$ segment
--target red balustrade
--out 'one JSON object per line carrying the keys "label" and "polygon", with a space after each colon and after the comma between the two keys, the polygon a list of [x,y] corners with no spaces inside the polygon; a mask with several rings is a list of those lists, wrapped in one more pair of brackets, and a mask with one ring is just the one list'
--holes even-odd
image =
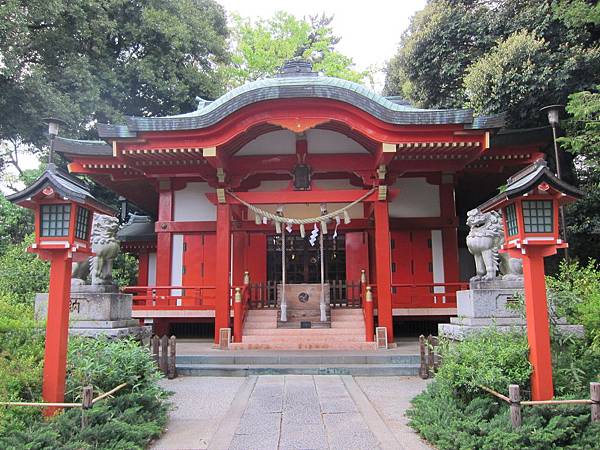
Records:
{"label": "red balustrade", "polygon": [[392,306],[396,308],[447,308],[456,306],[456,292],[460,290],[468,289],[469,285],[465,282],[453,282],[451,283],[392,283]]}
{"label": "red balustrade", "polygon": [[131,286],[122,288],[122,292],[133,294],[133,300],[132,304],[133,310],[212,310],[215,306],[215,286]]}

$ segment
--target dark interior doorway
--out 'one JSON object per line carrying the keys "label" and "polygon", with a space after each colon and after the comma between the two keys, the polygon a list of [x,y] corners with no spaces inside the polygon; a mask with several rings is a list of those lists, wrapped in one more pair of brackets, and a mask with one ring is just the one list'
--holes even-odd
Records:
{"label": "dark interior doorway", "polygon": [[[318,238],[314,246],[310,245],[308,232],[304,239],[298,234],[286,234],[285,239],[286,249],[286,282],[291,284],[306,283],[320,283],[320,248]],[[326,234],[324,238],[324,264],[326,281],[345,280],[346,276],[346,264],[345,241],[344,235],[340,234],[334,239],[332,234]],[[281,235],[269,235],[267,239],[267,281],[281,281],[282,273]]]}

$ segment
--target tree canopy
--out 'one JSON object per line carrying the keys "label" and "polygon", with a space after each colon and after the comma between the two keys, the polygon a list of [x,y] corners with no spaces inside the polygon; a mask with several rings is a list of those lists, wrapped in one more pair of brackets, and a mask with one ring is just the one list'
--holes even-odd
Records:
{"label": "tree canopy", "polygon": [[194,109],[194,97],[216,98],[223,90],[215,68],[228,60],[226,19],[222,7],[212,0],[172,0],[167,2],[159,0],[8,0],[0,3],[0,137],[3,153],[2,163],[16,163],[17,148],[24,145],[39,149],[45,142],[45,127],[41,122],[42,118],[52,115],[60,117],[68,123],[71,135],[94,135],[90,130],[96,121],[114,122],[129,114],[164,115]]}
{"label": "tree canopy", "polygon": [[312,62],[314,70],[332,76],[358,82],[364,82],[370,74],[366,71],[362,72],[355,70],[353,60],[334,49],[340,38],[334,35],[331,26],[332,16],[318,15],[307,18],[299,19],[285,12],[278,12],[271,18],[254,21],[238,16],[233,17],[232,41],[233,47],[232,64],[224,68],[225,77],[229,88],[238,86],[248,81],[252,81],[275,74],[285,61],[294,58],[301,58]]}
{"label": "tree canopy", "polygon": [[413,18],[409,28],[402,38],[398,51],[388,64],[385,91],[389,95],[400,95],[419,106],[426,107],[472,107],[479,113],[487,114],[509,111],[509,126],[524,127],[539,123],[538,108],[546,104],[565,102],[569,93],[590,88],[600,74],[600,62],[598,8],[583,1],[509,0],[496,1],[480,0],[433,0]]}

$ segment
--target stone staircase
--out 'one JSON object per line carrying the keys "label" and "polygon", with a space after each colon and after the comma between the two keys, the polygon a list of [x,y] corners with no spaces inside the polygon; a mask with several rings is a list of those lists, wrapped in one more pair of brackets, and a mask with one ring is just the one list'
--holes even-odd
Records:
{"label": "stone staircase", "polygon": [[232,350],[375,350],[377,345],[373,342],[365,342],[365,328],[362,309],[331,309],[331,328],[277,328],[277,310],[249,310],[245,322],[243,332],[242,342],[229,344]]}

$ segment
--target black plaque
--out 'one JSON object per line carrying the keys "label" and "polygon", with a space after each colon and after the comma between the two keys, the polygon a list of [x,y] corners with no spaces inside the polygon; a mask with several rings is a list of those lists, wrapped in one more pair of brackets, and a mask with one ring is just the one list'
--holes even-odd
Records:
{"label": "black plaque", "polygon": [[295,190],[310,190],[311,186],[311,171],[309,166],[304,164],[298,164],[293,171],[293,181]]}
{"label": "black plaque", "polygon": [[300,328],[304,329],[308,328],[312,328],[311,323],[310,321],[301,321],[300,324]]}

